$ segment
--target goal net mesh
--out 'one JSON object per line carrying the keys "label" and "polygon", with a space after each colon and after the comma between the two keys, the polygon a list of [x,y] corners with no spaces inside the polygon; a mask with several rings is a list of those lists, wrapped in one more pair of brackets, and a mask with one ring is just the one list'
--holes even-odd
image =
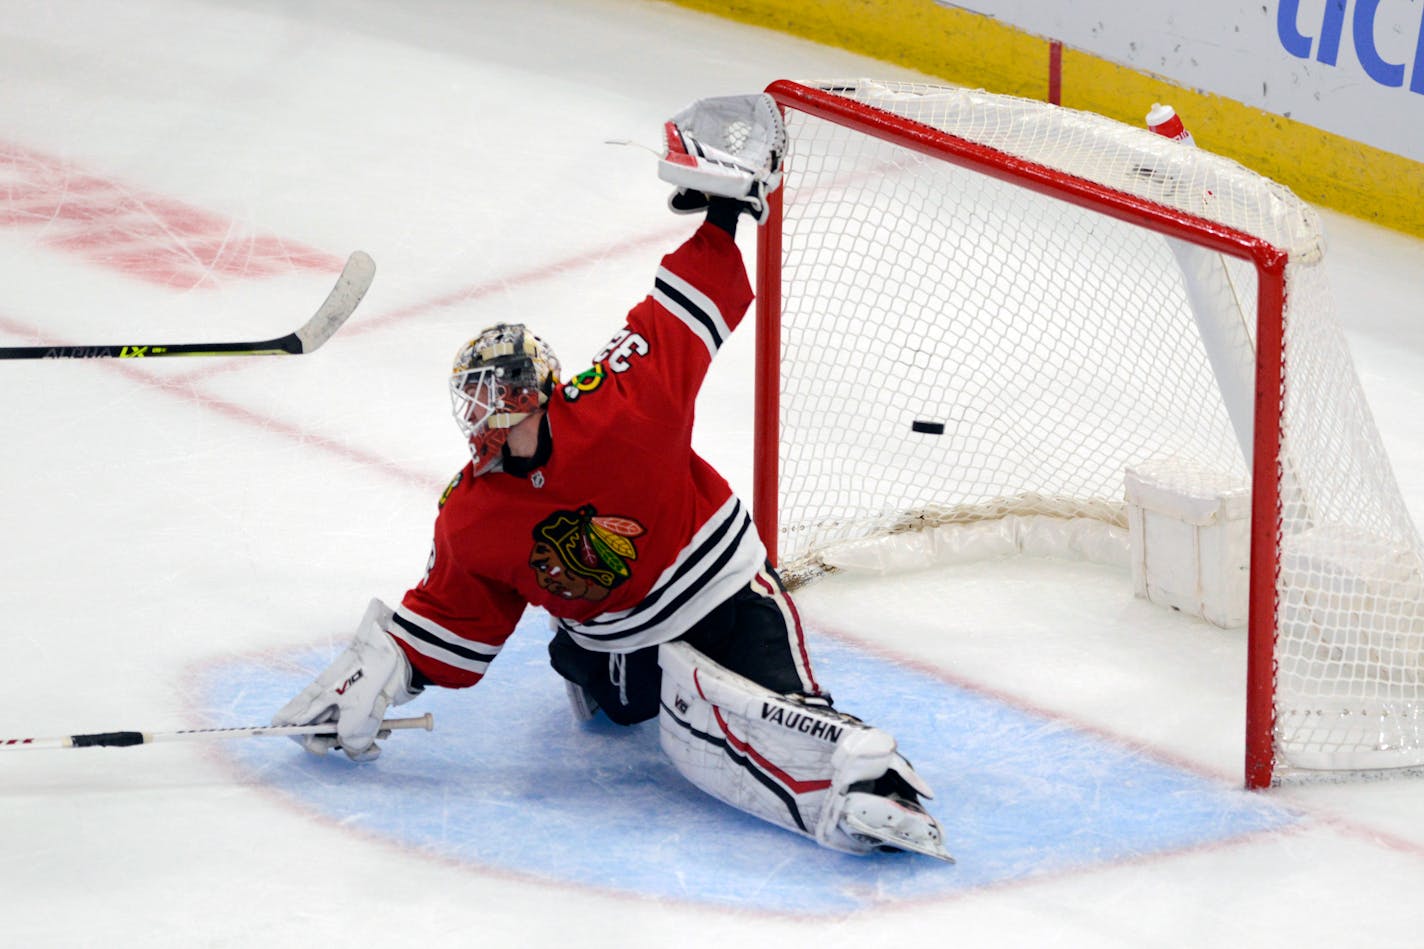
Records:
{"label": "goal net mesh", "polygon": [[[1035,102],[961,89],[859,80],[808,84],[910,121],[882,137],[790,107],[782,221],[778,521],[779,562],[788,577],[813,576],[837,547],[921,527],[1023,515],[1125,524],[1124,475],[1130,466],[1170,457],[1216,484],[1224,477],[1248,485],[1256,436],[1248,398],[1255,380],[1249,369],[1232,392],[1231,367],[1255,367],[1259,275],[1253,261],[1151,230],[1134,209],[1159,209],[1259,241],[1287,254],[1285,312],[1264,316],[1282,328],[1283,405],[1274,456],[1278,490],[1276,589],[1250,593],[1275,599],[1275,641],[1275,749],[1281,769],[1407,767],[1424,763],[1420,662],[1424,649],[1420,544],[1366,405],[1326,284],[1319,217],[1288,190],[1230,161],[1101,117]],[[1209,352],[1186,272],[1195,263],[1215,269],[1214,304],[1238,314],[1226,336]],[[1123,196],[1124,214],[1106,213],[1041,193],[1041,172],[1094,183]],[[967,167],[919,147],[925,127],[986,147],[1001,159],[996,167]]]}

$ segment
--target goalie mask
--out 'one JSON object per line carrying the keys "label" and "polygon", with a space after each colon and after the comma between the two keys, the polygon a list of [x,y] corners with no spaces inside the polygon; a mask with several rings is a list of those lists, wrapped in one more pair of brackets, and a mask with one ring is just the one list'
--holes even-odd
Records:
{"label": "goalie mask", "polygon": [[455,359],[449,382],[454,416],[459,427],[468,440],[476,475],[490,471],[498,462],[510,428],[525,420],[545,404],[558,381],[559,363],[552,350],[521,324],[496,324],[462,346]]}

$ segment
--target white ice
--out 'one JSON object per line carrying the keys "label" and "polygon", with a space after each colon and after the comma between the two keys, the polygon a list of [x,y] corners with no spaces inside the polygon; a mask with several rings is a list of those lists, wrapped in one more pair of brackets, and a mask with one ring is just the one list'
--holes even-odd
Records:
{"label": "white ice", "polygon": [[[666,212],[649,153],[604,143],[618,137],[656,143],[659,122],[695,97],[755,90],[777,77],[905,76],[899,68],[650,1],[343,2],[11,0],[0,40],[0,343],[157,341],[277,336],[299,325],[330,287],[335,263],[356,247],[372,253],[380,273],[359,314],[322,352],[300,359],[14,362],[0,366],[0,493],[1,737],[192,727],[217,717],[193,682],[236,657],[280,657],[293,648],[337,648],[373,594],[395,601],[424,566],[435,499],[464,450],[448,417],[443,374],[457,344],[498,318],[535,322],[572,364],[594,353],[645,289],[652,264],[687,228]],[[1408,779],[1284,788],[1268,793],[1306,815],[1290,830],[961,893],[951,898],[831,916],[767,915],[627,896],[439,859],[327,822],[234,772],[218,745],[170,744],[134,749],[0,752],[0,943],[9,946],[309,946],[327,944],[537,946],[795,945],[834,946],[1412,946],[1424,925],[1424,784]],[[1231,787],[1241,779],[1244,651],[1240,635],[1163,617],[1128,596],[1107,614],[1081,608],[1085,587],[1110,592],[1120,580],[1094,568],[1013,562],[892,580],[825,582],[799,599],[809,623],[935,674],[1139,748]],[[1417,304],[1424,244],[1330,213],[1330,275],[1362,378],[1411,510],[1424,518],[1424,327]],[[750,498],[750,331],[726,347],[699,403],[699,447]],[[169,260],[175,283],[140,279],[125,252],[195,243],[183,226],[224,244],[227,260],[252,261],[261,236],[319,251],[324,264],[263,277]],[[21,192],[57,169],[76,190],[66,208],[95,207],[92,174],[129,235],[107,234]]]}

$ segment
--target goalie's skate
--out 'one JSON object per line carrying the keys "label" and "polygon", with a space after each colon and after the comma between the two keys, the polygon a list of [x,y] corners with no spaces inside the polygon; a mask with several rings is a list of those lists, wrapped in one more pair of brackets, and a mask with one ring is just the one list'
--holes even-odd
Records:
{"label": "goalie's skate", "polygon": [[841,820],[841,829],[849,835],[879,847],[910,851],[954,863],[954,858],[945,848],[942,830],[938,822],[916,803],[896,795],[887,796],[855,791],[847,793]]}
{"label": "goalie's skate", "polygon": [[570,704],[571,713],[576,721],[581,723],[591,721],[601,706],[586,689],[570,681],[565,680],[566,693]]}

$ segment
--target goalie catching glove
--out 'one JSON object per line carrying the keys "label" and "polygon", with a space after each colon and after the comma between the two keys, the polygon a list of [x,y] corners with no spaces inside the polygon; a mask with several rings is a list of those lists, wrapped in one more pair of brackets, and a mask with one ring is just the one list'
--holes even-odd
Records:
{"label": "goalie catching glove", "polygon": [[378,599],[372,599],[351,644],[316,680],[272,717],[271,725],[302,725],[334,722],[336,735],[306,735],[293,738],[308,751],[319,755],[339,747],[354,761],[371,761],[381,753],[375,741],[387,708],[406,703],[421,693],[410,686],[411,672],[408,660],[385,629],[394,612]]}
{"label": "goalie catching glove", "polygon": [[760,226],[770,213],[767,198],[781,183],[781,163],[787,147],[787,134],[779,109],[769,95],[759,94],[700,99],[665,122],[665,152],[659,164],[659,178],[679,187],[669,200],[669,206],[677,213],[692,213],[705,209],[710,195],[741,200]]}

